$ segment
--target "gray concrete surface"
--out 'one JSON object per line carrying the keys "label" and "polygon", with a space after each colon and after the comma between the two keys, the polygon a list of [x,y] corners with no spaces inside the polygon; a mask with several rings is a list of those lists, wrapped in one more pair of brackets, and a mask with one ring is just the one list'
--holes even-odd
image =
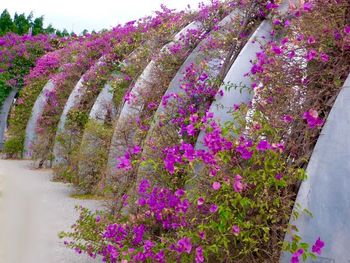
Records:
{"label": "gray concrete surface", "polygon": [[7,126],[7,122],[10,110],[14,100],[14,98],[18,91],[17,89],[13,89],[8,96],[0,109],[0,150],[4,149],[3,148],[4,140],[5,139],[4,137]]}
{"label": "gray concrete surface", "polygon": [[0,263],[87,263],[98,262],[91,259],[84,255],[80,255],[64,247],[63,241],[58,238],[58,232],[70,229],[70,226],[74,223],[78,216],[74,208],[77,204],[92,209],[103,208],[102,202],[87,200],[80,200],[71,198],[70,195],[75,190],[68,185],[51,181],[52,173],[50,169],[42,170],[33,170],[30,165],[30,161],[4,160],[0,160]]}
{"label": "gray concrete surface", "polygon": [[[315,262],[346,263],[350,262],[350,193],[349,189],[350,185],[350,109],[350,74],[347,80],[339,94],[323,128],[314,150],[307,168],[308,179],[302,183],[295,203],[301,205],[301,210],[306,208],[313,214],[313,218],[303,213],[298,220],[290,222],[297,226],[299,230],[298,234],[306,242],[312,245],[319,236],[326,243],[321,257],[316,261],[309,260],[305,262]],[[288,263],[291,256],[286,254],[282,257],[281,262]],[[285,237],[289,241],[290,237]]]}
{"label": "gray concrete surface", "polygon": [[26,128],[26,132],[24,146],[24,158],[30,159],[32,154],[31,147],[32,143],[35,142],[37,135],[36,130],[36,126],[38,121],[42,115],[45,106],[47,102],[46,93],[53,91],[55,87],[54,83],[50,80],[49,80],[43,88],[41,92],[37,98],[33,107],[30,119],[28,121]]}

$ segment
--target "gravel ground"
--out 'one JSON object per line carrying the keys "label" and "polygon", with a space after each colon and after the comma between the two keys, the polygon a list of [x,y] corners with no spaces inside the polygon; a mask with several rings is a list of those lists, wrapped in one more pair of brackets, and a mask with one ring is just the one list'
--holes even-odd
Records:
{"label": "gravel ground", "polygon": [[0,263],[85,263],[96,262],[84,255],[79,255],[68,249],[63,246],[63,241],[58,238],[58,232],[69,229],[76,219],[78,215],[74,208],[77,204],[92,209],[103,208],[101,202],[89,200],[80,200],[71,198],[70,195],[75,190],[71,186],[61,183],[51,182],[52,172],[50,169],[40,170],[32,169],[29,161],[0,160]]}

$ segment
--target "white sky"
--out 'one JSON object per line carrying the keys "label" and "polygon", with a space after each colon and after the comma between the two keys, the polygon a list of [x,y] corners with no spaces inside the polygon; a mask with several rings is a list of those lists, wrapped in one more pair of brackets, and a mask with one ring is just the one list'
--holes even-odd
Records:
{"label": "white sky", "polygon": [[140,18],[146,15],[150,15],[153,11],[158,10],[162,3],[168,7],[180,10],[186,9],[187,5],[190,4],[192,8],[197,8],[199,2],[204,0],[93,0],[42,0],[0,0],[0,12],[7,7],[12,17],[15,12],[28,14],[33,11],[35,17],[44,15],[45,27],[50,23],[56,28],[61,29],[65,28],[69,31],[80,33],[85,29],[98,31],[103,28],[109,29],[121,23]]}

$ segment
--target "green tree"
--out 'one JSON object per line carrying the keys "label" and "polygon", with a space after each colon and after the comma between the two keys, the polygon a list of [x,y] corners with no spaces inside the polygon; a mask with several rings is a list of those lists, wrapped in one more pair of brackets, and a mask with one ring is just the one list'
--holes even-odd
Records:
{"label": "green tree", "polygon": [[6,8],[1,14],[0,17],[0,35],[4,35],[9,32],[12,32],[14,28],[14,24],[10,14]]}

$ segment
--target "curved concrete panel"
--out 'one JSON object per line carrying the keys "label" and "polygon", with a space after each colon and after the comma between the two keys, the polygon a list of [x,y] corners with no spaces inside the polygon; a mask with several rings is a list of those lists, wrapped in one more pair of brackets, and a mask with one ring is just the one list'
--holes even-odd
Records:
{"label": "curved concrete panel", "polygon": [[[212,57],[204,58],[203,49],[208,43],[210,40],[210,35],[202,40],[189,56],[187,58],[175,76],[172,80],[164,96],[175,93],[178,94],[185,92],[181,89],[181,85],[186,69],[192,64],[199,64],[204,60],[208,63],[209,67],[208,72],[210,76],[214,78],[218,76],[223,60],[223,58]],[[154,120],[152,123],[144,144],[145,146],[142,153],[143,157],[151,156],[153,149],[149,146],[151,141],[158,137],[157,131],[159,118],[166,113],[166,107],[160,104],[154,116]],[[219,24],[224,30],[225,26],[229,25],[233,18],[239,15],[239,11],[234,11],[219,23]],[[150,168],[140,167],[138,173],[138,177],[141,177],[143,173]],[[221,33],[225,34],[226,30]]]}
{"label": "curved concrete panel", "polygon": [[36,137],[36,126],[38,121],[42,115],[44,107],[47,103],[46,94],[54,90],[55,86],[53,82],[50,79],[45,86],[43,88],[41,92],[36,100],[32,110],[31,116],[27,124],[26,129],[26,133],[24,145],[24,158],[29,159],[30,159],[32,155],[31,144],[35,141]]}
{"label": "curved concrete panel", "polygon": [[[345,83],[337,98],[324,126],[316,144],[307,168],[308,179],[302,183],[297,196],[296,203],[301,208],[295,207],[294,209],[299,212],[306,208],[313,214],[313,218],[301,212],[299,219],[290,223],[296,225],[299,230],[297,234],[302,238],[302,241],[312,245],[319,236],[325,242],[325,246],[322,252],[322,256],[315,261],[309,260],[305,262],[318,262],[341,263],[350,262],[350,226],[349,222],[350,216],[350,193],[349,189],[350,183],[350,135],[350,73]],[[284,263],[290,262],[290,256],[285,252],[280,261]],[[287,236],[285,240],[290,241],[290,236]]]}
{"label": "curved concrete panel", "polygon": [[109,107],[111,111],[112,117],[116,115],[116,110],[114,106],[113,105],[113,96],[112,89],[110,83],[106,83],[97,98],[91,110],[89,115],[89,119],[92,119],[102,123],[104,123],[105,119],[108,114]]}
{"label": "curved concrete panel", "polygon": [[[85,129],[82,139],[81,144],[79,151],[81,156],[84,156],[79,162],[78,168],[79,182],[84,182],[86,178],[92,180],[93,177],[96,178],[100,175],[100,170],[96,168],[96,164],[92,161],[96,156],[96,149],[105,149],[106,152],[108,152],[106,145],[106,141],[101,138],[98,132]],[[117,113],[115,106],[114,106],[112,89],[109,82],[107,82],[97,98],[90,112],[89,121],[95,121],[94,125],[100,124],[103,125],[107,123],[111,124],[115,118]],[[104,190],[95,185],[96,188],[95,191]],[[101,182],[102,184],[105,182]]]}
{"label": "curved concrete panel", "polygon": [[18,91],[17,89],[12,89],[10,93],[4,102],[0,110],[0,150],[4,149],[3,148],[4,140],[5,139],[4,137],[7,126],[7,122],[9,113],[15,97]]}
{"label": "curved concrete panel", "polygon": [[[223,90],[224,94],[223,96],[218,92],[215,97],[214,101],[209,109],[209,111],[214,113],[214,120],[219,123],[222,124],[233,119],[233,115],[228,111],[232,109],[233,105],[236,104],[247,103],[251,101],[253,97],[253,93],[251,87],[252,82],[249,76],[246,75],[250,70],[252,66],[251,62],[256,58],[256,53],[261,51],[261,44],[265,44],[271,40],[270,32],[272,29],[271,21],[265,20],[256,30],[243,48],[228,72],[224,80],[224,84],[220,87],[219,91]],[[205,135],[205,131],[201,131],[198,137],[195,147],[197,149],[203,148],[202,142]],[[228,83],[232,84],[233,86],[230,90],[224,92],[224,88]],[[239,89],[243,86],[246,88]],[[234,88],[236,86],[239,88]]]}
{"label": "curved concrete panel", "polygon": [[[118,135],[121,131],[124,122],[128,119],[134,119],[140,116],[144,104],[140,95],[147,87],[147,84],[150,80],[152,75],[155,70],[156,66],[156,62],[152,60],[146,67],[141,75],[137,80],[131,92],[137,99],[137,105],[134,104],[124,103],[121,112],[117,121],[115,125],[115,129],[110,149],[107,168],[107,174],[109,175],[113,174],[113,170],[114,171],[117,164],[116,157],[124,155],[126,150],[124,143],[120,141],[120,139]],[[172,45],[177,41],[181,41],[181,37],[191,30],[200,28],[201,24],[197,22],[192,22],[183,29],[175,36],[173,41],[162,48],[162,50],[166,49]],[[132,131],[130,131],[128,135],[132,141]]]}
{"label": "curved concrete panel", "polygon": [[[62,150],[62,146],[57,139],[57,138],[60,134],[65,132],[65,126],[67,118],[67,116],[71,109],[72,109],[78,106],[88,89],[83,84],[85,75],[85,73],[80,79],[72,91],[66,103],[59,122],[57,129],[54,146],[53,150],[54,156],[53,167],[56,167],[64,162],[64,158],[61,155]],[[100,58],[96,64],[97,66],[102,63],[103,63],[103,58]]]}

